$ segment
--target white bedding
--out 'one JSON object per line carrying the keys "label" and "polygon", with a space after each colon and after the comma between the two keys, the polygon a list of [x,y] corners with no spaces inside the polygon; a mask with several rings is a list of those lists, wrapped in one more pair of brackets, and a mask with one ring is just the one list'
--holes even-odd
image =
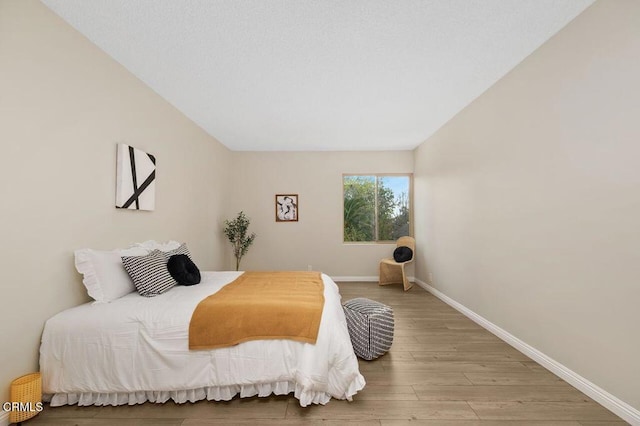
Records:
{"label": "white bedding", "polygon": [[53,406],[69,404],[88,405],[131,405],[148,401],[162,403],[171,399],[177,403],[192,402],[203,399],[228,400],[239,394],[244,397],[294,393],[301,406],[326,403],[332,398],[349,399],[365,385],[351,344],[337,286],[329,277],[323,274],[325,303],[318,338],[315,345],[288,340],[263,340],[246,342],[229,348],[189,351],[188,346],[188,327],[192,312],[201,300],[235,279],[242,272],[202,272],[202,283],[190,287],[178,286],[159,296],[148,298],[132,293],[109,303],[97,304],[89,303],[63,311],[46,322],[40,349],[40,365],[44,397]]}

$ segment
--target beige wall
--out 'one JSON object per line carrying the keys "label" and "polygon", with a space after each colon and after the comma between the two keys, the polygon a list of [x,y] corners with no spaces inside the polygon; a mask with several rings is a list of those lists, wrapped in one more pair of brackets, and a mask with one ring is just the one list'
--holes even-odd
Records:
{"label": "beige wall", "polygon": [[[411,173],[413,168],[413,153],[409,151],[386,152],[234,152],[234,194],[231,201],[233,215],[242,209],[252,220],[250,229],[258,235],[255,242],[242,262],[241,269],[283,269],[306,270],[309,265],[334,277],[377,277],[379,260],[384,257],[390,257],[395,246],[388,244],[343,244],[342,173]],[[300,213],[298,222],[275,222],[275,194],[299,194]],[[230,255],[227,265],[235,267]]]}
{"label": "beige wall", "polygon": [[[73,250],[82,247],[110,249],[147,239],[180,239],[188,242],[199,266],[209,269],[223,267],[223,238],[219,225],[226,215],[225,200],[231,153],[36,0],[1,0],[0,7],[0,139],[3,148],[0,157],[0,194],[2,201],[0,228],[3,247],[0,266],[2,272],[0,300],[0,401],[8,401],[8,385],[13,378],[37,369],[37,350],[44,321],[53,314],[86,300],[86,293],[73,264]],[[117,142],[127,143],[157,155],[156,211],[151,212],[115,210],[115,154]]]}
{"label": "beige wall", "polygon": [[597,2],[417,149],[415,153],[415,180],[418,217],[416,228],[418,243],[417,277],[427,282],[431,271],[435,288],[634,407],[640,410],[640,309],[640,100],[640,2],[629,0]]}

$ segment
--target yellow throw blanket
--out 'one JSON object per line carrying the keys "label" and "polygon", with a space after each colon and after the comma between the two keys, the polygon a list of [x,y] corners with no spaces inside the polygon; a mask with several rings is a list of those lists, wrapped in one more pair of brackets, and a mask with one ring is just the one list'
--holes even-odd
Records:
{"label": "yellow throw blanket", "polygon": [[324,286],[320,272],[275,271],[277,272],[245,272],[231,283],[201,301],[192,314],[189,329],[189,349],[211,349],[230,346],[251,340],[268,339],[288,339],[311,343],[316,343],[324,302]]}

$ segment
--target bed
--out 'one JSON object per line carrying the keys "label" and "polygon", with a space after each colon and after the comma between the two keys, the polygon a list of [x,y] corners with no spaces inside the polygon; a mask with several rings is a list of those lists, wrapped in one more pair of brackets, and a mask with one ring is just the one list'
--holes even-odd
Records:
{"label": "bed", "polygon": [[189,320],[194,309],[199,302],[239,277],[242,272],[202,272],[202,283],[194,286],[176,286],[166,293],[149,298],[133,292],[108,303],[89,303],[63,311],[46,321],[40,348],[40,366],[43,382],[43,399],[52,406],[71,405],[132,405],[147,402],[163,403],[172,400],[177,403],[193,402],[204,399],[219,401],[240,397],[279,395],[293,393],[303,407],[313,404],[325,404],[332,398],[349,400],[365,385],[350,340],[337,286],[327,275],[322,274],[325,301],[316,343],[312,344],[283,339],[250,341],[229,347],[207,350],[188,350]]}

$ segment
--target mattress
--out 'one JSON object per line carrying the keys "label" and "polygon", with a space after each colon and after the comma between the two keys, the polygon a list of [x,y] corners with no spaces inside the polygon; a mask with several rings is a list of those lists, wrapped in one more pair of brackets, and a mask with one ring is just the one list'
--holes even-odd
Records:
{"label": "mattress", "polygon": [[195,286],[177,286],[163,294],[150,298],[133,293],[108,303],[88,303],[61,312],[46,322],[40,348],[40,367],[43,383],[43,399],[53,406],[70,404],[87,405],[132,405],[148,401],[160,403],[172,400],[177,403],[194,402],[202,399],[228,400],[237,395],[244,397],[293,393],[303,407],[312,404],[325,404],[332,398],[349,400],[365,385],[350,340],[337,285],[323,273],[325,303],[316,344],[284,340],[256,340],[225,348],[210,350],[188,350],[188,332],[191,315],[198,303],[238,277],[243,272],[202,272],[202,283]]}

